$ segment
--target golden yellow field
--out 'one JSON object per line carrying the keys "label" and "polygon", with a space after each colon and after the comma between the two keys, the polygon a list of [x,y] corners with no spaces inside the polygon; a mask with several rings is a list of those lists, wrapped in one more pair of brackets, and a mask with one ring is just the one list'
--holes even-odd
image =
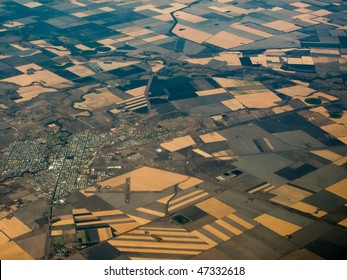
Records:
{"label": "golden yellow field", "polygon": [[[104,187],[109,186],[112,188],[117,188],[126,183],[126,178],[130,177],[130,191],[162,191],[167,188],[184,181],[189,177],[174,173],[153,168],[149,167],[143,167],[138,169],[114,178],[109,179],[100,183],[100,185]],[[160,178],[160,180],[157,179]]]}
{"label": "golden yellow field", "polygon": [[79,65],[75,65],[67,68],[65,69],[81,77],[85,77],[90,76],[95,74],[95,72],[89,68],[85,66]]}
{"label": "golden yellow field", "polygon": [[171,152],[177,151],[187,147],[192,146],[196,144],[190,135],[186,136],[175,138],[171,141],[160,144],[161,147]]}
{"label": "golden yellow field", "polygon": [[320,210],[315,206],[313,206],[309,204],[302,202],[298,202],[288,206],[290,207],[297,210],[302,211],[300,212],[311,214],[312,216],[319,217],[319,218],[327,214],[328,213],[322,210]]}
{"label": "golden yellow field", "polygon": [[2,232],[0,230],[0,245],[4,244],[8,242],[9,242],[10,239]]}
{"label": "golden yellow field", "polygon": [[261,92],[235,96],[236,99],[242,103],[245,107],[250,108],[267,108],[279,105],[276,103],[282,101],[277,95],[272,92],[268,90],[265,90]]}
{"label": "golden yellow field", "polygon": [[237,210],[229,206],[215,198],[210,198],[208,199],[203,201],[195,205],[197,207],[204,211],[210,215],[218,219],[233,213]]}
{"label": "golden yellow field", "polygon": [[339,182],[332,185],[325,189],[328,191],[332,193],[345,199],[347,199],[347,179],[344,179],[340,181]]}
{"label": "golden yellow field", "polygon": [[31,86],[21,87],[17,90],[18,94],[22,97],[20,99],[16,99],[15,101],[16,103],[20,103],[28,101],[38,96],[43,93],[56,92],[57,92],[57,90],[52,88],[47,88],[40,86],[34,85],[36,86]]}
{"label": "golden yellow field", "polygon": [[210,132],[212,133],[203,134],[205,135],[200,135],[200,137],[204,143],[211,143],[223,141],[226,141],[227,139],[223,137],[223,136],[216,132]]}
{"label": "golden yellow field", "polygon": [[0,260],[32,260],[33,258],[13,241],[0,245]]}
{"label": "golden yellow field", "polygon": [[230,100],[221,101],[221,103],[232,111],[236,111],[242,109],[246,108],[245,107],[239,100],[235,99],[228,99]]}
{"label": "golden yellow field", "polygon": [[310,152],[326,159],[330,161],[336,161],[343,157],[342,156],[338,154],[337,154],[334,152],[327,150],[319,150],[315,151],[312,151]]}
{"label": "golden yellow field", "polygon": [[273,231],[283,236],[291,235],[292,234],[297,231],[301,229],[301,227],[292,223],[283,220],[272,216],[267,214],[262,214],[254,219],[254,220]]}
{"label": "golden yellow field", "polygon": [[9,219],[5,218],[1,220],[0,221],[0,230],[12,239],[14,238],[25,234],[31,232],[31,229],[28,227],[18,219],[15,217],[13,217]]}
{"label": "golden yellow field", "polygon": [[270,199],[271,201],[284,205],[289,206],[311,195],[312,195],[312,193],[293,187],[289,185],[283,185],[269,192],[276,195],[275,197]]}

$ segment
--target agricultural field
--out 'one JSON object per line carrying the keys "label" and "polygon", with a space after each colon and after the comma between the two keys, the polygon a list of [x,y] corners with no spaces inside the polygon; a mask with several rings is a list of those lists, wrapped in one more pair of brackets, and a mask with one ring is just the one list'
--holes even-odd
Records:
{"label": "agricultural field", "polygon": [[346,2],[341,0],[265,1],[200,0],[125,1],[59,0],[47,1],[7,0],[0,5],[0,259],[86,259],[90,260],[233,259],[347,259],[347,100],[346,96],[347,46]]}

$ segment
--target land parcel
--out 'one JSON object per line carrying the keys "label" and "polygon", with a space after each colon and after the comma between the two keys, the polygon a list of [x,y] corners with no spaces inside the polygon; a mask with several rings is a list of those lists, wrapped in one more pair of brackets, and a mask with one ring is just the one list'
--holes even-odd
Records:
{"label": "land parcel", "polygon": [[[161,191],[172,186],[176,184],[183,183],[183,181],[187,181],[188,177],[180,174],[170,172],[149,167],[143,167],[133,171],[111,179],[101,182],[100,185],[104,187],[108,186],[112,188],[120,187],[126,183],[126,178],[130,178],[130,191],[150,191]],[[200,179],[193,182],[200,182]],[[182,187],[186,189],[186,186]],[[160,180],[157,179],[160,178]]]}

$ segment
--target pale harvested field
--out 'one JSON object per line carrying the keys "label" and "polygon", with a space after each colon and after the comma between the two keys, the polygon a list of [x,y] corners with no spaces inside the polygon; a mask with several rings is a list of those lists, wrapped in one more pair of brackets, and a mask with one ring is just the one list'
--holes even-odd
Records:
{"label": "pale harvested field", "polygon": [[97,229],[98,233],[100,242],[103,241],[107,240],[111,238],[112,238],[112,233],[110,228],[99,228]]}
{"label": "pale harvested field", "polygon": [[261,82],[244,80],[241,80],[229,78],[222,78],[214,77],[213,79],[221,86],[225,88],[242,87],[255,86],[259,86],[263,85]]}
{"label": "pale harvested field", "polygon": [[203,201],[195,205],[197,207],[204,211],[210,215],[218,219],[233,213],[236,211],[235,209],[222,202],[215,198],[210,198],[208,199]]}
{"label": "pale harvested field", "polygon": [[211,57],[207,57],[209,58],[188,58],[184,60],[192,64],[205,65],[206,65],[211,62],[213,58]]}
{"label": "pale harvested field", "polygon": [[235,23],[231,25],[231,27],[247,32],[265,38],[269,38],[274,36],[274,35],[267,32],[262,31],[257,29],[246,26],[239,23]]}
{"label": "pale harvested field", "polygon": [[219,55],[214,57],[215,60],[226,62],[228,66],[240,66],[242,65],[240,59],[240,54],[238,53],[233,53],[221,52]]}
{"label": "pale harvested field", "polygon": [[215,121],[220,121],[224,118],[223,117],[222,115],[215,115],[210,117]]}
{"label": "pale harvested field", "polygon": [[[316,98],[322,100],[322,104],[326,103],[328,101],[324,100],[326,99],[330,101],[334,101],[339,99],[335,97],[324,93],[318,92],[317,92],[310,95],[309,98]],[[309,106],[313,106],[314,105],[307,102],[306,103],[306,98],[308,97],[298,96],[294,98],[301,100],[304,103]]]}
{"label": "pale harvested field", "polygon": [[221,151],[213,153],[212,154],[213,157],[216,157],[221,160],[231,160],[236,159],[239,157],[234,155],[233,154],[231,150],[224,150],[222,151]]}
{"label": "pale harvested field", "polygon": [[114,8],[108,7],[102,7],[100,8],[99,9],[106,12],[111,12],[115,10]]}
{"label": "pale harvested field", "polygon": [[0,232],[0,245],[4,244],[9,242],[10,239],[1,231]]}
{"label": "pale harvested field", "polygon": [[142,87],[135,88],[127,91],[126,92],[131,95],[135,97],[137,97],[145,94],[145,91],[147,87],[146,86],[142,86]]}
{"label": "pale harvested field", "polygon": [[139,224],[144,225],[149,223],[153,220],[146,219],[138,216],[128,214],[128,215],[131,219],[135,221]]}
{"label": "pale harvested field", "polygon": [[6,27],[11,28],[20,26],[24,25],[24,24],[20,22],[14,21],[15,22],[4,23],[3,26]]}
{"label": "pale harvested field", "polygon": [[123,212],[119,210],[106,210],[104,211],[100,211],[92,212],[93,215],[97,217],[110,216],[115,215],[119,215],[123,214]]}
{"label": "pale harvested field", "polygon": [[217,88],[213,89],[200,91],[196,91],[196,94],[199,96],[206,96],[219,94],[226,93],[226,90],[222,88]]}
{"label": "pale harvested field", "polygon": [[90,187],[82,190],[80,190],[80,194],[81,193],[87,197],[89,197],[95,195],[95,191],[98,189],[95,187]]}
{"label": "pale harvested field", "polygon": [[300,96],[307,96],[314,92],[315,92],[315,90],[305,86],[301,85],[295,85],[297,86],[288,87],[280,89],[277,89],[276,91],[289,96],[291,97]]}
{"label": "pale harvested field", "polygon": [[43,83],[46,87],[53,86],[58,84],[67,83],[72,83],[68,80],[63,78],[47,70],[40,70],[42,71],[37,71],[31,75],[25,74],[20,75],[5,79],[2,80],[2,81],[16,84],[23,87],[25,86],[29,86],[31,83],[35,82],[39,82]]}
{"label": "pale harvested field", "polygon": [[25,87],[20,87],[17,91],[21,98],[19,99],[13,100],[17,103],[20,103],[28,101],[38,96],[43,93],[57,92],[57,90],[52,88],[47,88],[40,86],[29,86]]}
{"label": "pale harvested field", "polygon": [[339,137],[338,140],[347,145],[347,136],[343,136],[345,137]]}
{"label": "pale harvested field", "polygon": [[311,153],[312,153],[326,159],[330,161],[336,161],[343,157],[342,156],[331,151],[327,150],[319,150],[317,151],[311,151]]}
{"label": "pale harvested field", "polygon": [[330,192],[347,200],[347,179],[343,179],[343,180],[326,188],[326,190]]}
{"label": "pale harvested field", "polygon": [[0,246],[0,260],[32,260],[33,258],[20,247],[14,242],[12,241],[1,245]]}
{"label": "pale harvested field", "polygon": [[60,220],[52,224],[53,227],[68,225],[74,224],[74,220],[72,215],[63,215],[65,216],[60,216],[58,217]]}
{"label": "pale harvested field", "polygon": [[52,230],[50,234],[50,236],[62,236],[63,234],[63,230]]}
{"label": "pale harvested field", "polygon": [[[239,15],[242,14],[246,14],[250,11],[249,10],[241,8],[236,6],[231,5],[228,5],[224,6],[220,6],[222,7],[216,6],[210,6],[207,8],[224,13],[228,11],[232,11],[234,13]],[[217,2],[226,3],[232,2],[233,1],[220,0]]]}
{"label": "pale harvested field", "polygon": [[38,2],[31,2],[23,4],[25,6],[29,8],[33,8],[37,7],[42,6],[42,4]]}
{"label": "pale harvested field", "polygon": [[4,104],[0,104],[0,109],[8,109],[9,107]]}
{"label": "pale harvested field", "polygon": [[310,97],[317,98],[321,97],[330,101],[334,101],[338,100],[338,98],[334,96],[324,93],[320,92],[315,92],[317,93],[313,93]]}
{"label": "pale harvested field", "polygon": [[338,224],[347,228],[347,218],[345,218],[345,219],[339,222]]}
{"label": "pale harvested field", "polygon": [[246,108],[245,107],[241,102],[236,99],[228,99],[230,100],[221,101],[221,103],[232,111],[236,111],[242,109]]}
{"label": "pale harvested field", "polygon": [[75,12],[77,13],[73,13],[72,15],[79,18],[83,18],[89,16],[89,14],[88,13],[80,12]]}
{"label": "pale harvested field", "polygon": [[310,6],[310,5],[305,3],[299,2],[293,2],[295,3],[291,3],[290,5],[300,8],[305,8]]}
{"label": "pale harvested field", "polygon": [[300,201],[305,198],[312,195],[312,193],[303,190],[287,185],[283,185],[269,192],[276,195],[275,197],[270,199],[272,201],[278,203],[282,205],[289,206],[295,203]]}
{"label": "pale harvested field", "polygon": [[310,50],[311,53],[319,54],[336,55],[340,55],[340,51],[337,49],[328,49],[324,48],[320,49],[312,48]]}
{"label": "pale harvested field", "polygon": [[168,36],[164,35],[157,35],[152,37],[146,38],[144,38],[143,41],[151,43],[149,42],[153,42],[161,40],[168,38]]}
{"label": "pale harvested field", "polygon": [[321,106],[314,108],[310,109],[310,111],[319,113],[327,118],[329,118],[330,115],[329,114],[327,110],[322,106]]}
{"label": "pale harvested field", "polygon": [[263,92],[254,94],[240,95],[235,96],[235,98],[239,100],[245,107],[250,108],[267,108],[272,107],[277,105],[276,101],[277,102],[283,101],[277,96],[277,95],[270,91],[265,91]]}
{"label": "pale harvested field", "polygon": [[94,110],[108,106],[116,103],[122,100],[122,99],[107,91],[100,93],[94,93],[88,94],[83,96],[83,99],[85,99],[85,101],[77,103],[74,104],[74,107],[78,109],[85,110]]}
{"label": "pale harvested field", "polygon": [[57,55],[62,57],[65,56],[71,55],[71,52],[67,50],[60,50],[58,49],[54,46],[50,47],[46,47],[45,49],[50,52]]}
{"label": "pale harvested field", "polygon": [[168,21],[172,21],[172,16],[169,14],[163,14],[155,16],[152,18],[166,22]]}
{"label": "pale harvested field", "polygon": [[265,66],[263,67],[268,67],[267,58],[267,56],[265,55],[257,55],[259,56],[251,57],[251,60],[254,65],[255,64],[259,64]]}
{"label": "pale harvested field", "polygon": [[183,182],[178,185],[180,189],[185,190],[192,187],[197,185],[205,181],[192,177],[189,177],[189,179],[187,181]]}
{"label": "pale harvested field", "polygon": [[312,12],[312,16],[313,15],[321,17],[331,14],[332,12],[322,9]]}
{"label": "pale harvested field", "polygon": [[285,236],[290,235],[297,231],[301,229],[301,227],[292,223],[283,220],[272,216],[267,214],[263,214],[253,219],[257,222],[282,236]]}
{"label": "pale harvested field", "polygon": [[103,39],[98,41],[97,42],[104,45],[111,45],[116,43],[118,42],[114,39],[108,38],[107,39]]}
{"label": "pale harvested field", "polygon": [[320,128],[337,138],[341,138],[346,137],[347,133],[347,128],[345,126],[338,124],[330,124],[332,125],[321,126]]}
{"label": "pale harvested field", "polygon": [[199,16],[189,13],[181,11],[176,11],[174,15],[176,16],[176,18],[189,22],[196,23],[202,22],[207,20],[207,19],[200,16]]}
{"label": "pale harvested field", "polygon": [[302,56],[302,63],[305,65],[314,65],[314,62],[312,57],[310,56]]}
{"label": "pale harvested field", "polygon": [[[104,187],[109,186],[115,188],[125,184],[126,178],[130,177],[130,191],[161,191],[169,187],[182,182],[187,179],[187,176],[182,175],[170,172],[148,167],[143,167],[138,169],[114,178],[101,182],[100,185]],[[160,180],[157,179],[160,178]]]}
{"label": "pale harvested field", "polygon": [[193,149],[193,153],[194,152],[206,158],[212,157],[212,155],[208,154],[210,153],[205,152],[200,149]]}
{"label": "pale harvested field", "polygon": [[287,61],[288,64],[293,64],[302,65],[303,63],[303,61],[301,57],[299,58],[289,57]]}
{"label": "pale harvested field", "polygon": [[254,42],[255,41],[236,35],[229,32],[222,31],[205,41],[207,43],[220,47],[227,49],[236,47]]}
{"label": "pale harvested field", "polygon": [[77,44],[79,45],[75,45],[75,47],[81,50],[93,50],[93,49],[82,44]]}
{"label": "pale harvested field", "polygon": [[120,32],[129,36],[136,37],[148,34],[153,33],[151,30],[136,26],[131,26],[133,27],[130,27],[118,30]]}
{"label": "pale harvested field", "polygon": [[116,230],[118,234],[120,234],[128,231],[138,227],[142,225],[137,222],[130,222],[132,223],[114,224],[109,224],[110,226],[111,227]]}
{"label": "pale harvested field", "polygon": [[31,50],[29,48],[25,48],[17,44],[10,44],[10,46],[16,48],[17,50],[24,51]]}
{"label": "pale harvested field", "polygon": [[210,132],[212,133],[203,134],[205,135],[200,135],[201,140],[205,143],[211,143],[224,141],[228,140],[217,132]]}
{"label": "pale harvested field", "polygon": [[171,152],[177,151],[187,147],[192,146],[196,144],[190,135],[186,136],[175,138],[171,141],[160,144],[161,147]]}
{"label": "pale harvested field", "polygon": [[331,118],[330,119],[339,124],[342,124],[347,125],[347,111],[345,110],[344,109],[342,117],[337,119]]}
{"label": "pale harvested field", "polygon": [[109,71],[124,67],[134,65],[140,63],[137,61],[119,62],[115,61],[104,61],[96,60],[93,60],[89,61],[89,64],[94,63],[98,64],[103,70],[104,71]]}
{"label": "pale harvested field", "polygon": [[31,63],[29,64],[28,64],[20,66],[15,67],[16,69],[24,74],[26,74],[29,69],[33,69],[37,71],[40,71],[44,69],[40,66],[36,64],[32,63]]}
{"label": "pale harvested field", "polygon": [[291,32],[302,28],[291,23],[282,20],[278,20],[276,21],[264,24],[262,25],[276,30],[277,30],[285,32]]}
{"label": "pale harvested field", "polygon": [[79,76],[80,77],[85,77],[90,76],[95,74],[96,73],[89,68],[81,65],[76,65],[72,66],[65,69]]}
{"label": "pale harvested field", "polygon": [[25,234],[31,232],[31,229],[28,227],[18,219],[15,217],[10,218],[12,219],[3,218],[5,219],[0,220],[0,230],[12,239]]}
{"label": "pale harvested field", "polygon": [[298,202],[289,206],[292,208],[301,211],[301,212],[311,214],[311,215],[319,218],[324,216],[328,213],[322,210],[318,210],[318,208],[309,204],[302,202]]}
{"label": "pale harvested field", "polygon": [[291,111],[294,109],[289,105],[285,105],[287,106],[277,107],[273,108],[272,111],[276,114],[280,114]]}
{"label": "pale harvested field", "polygon": [[177,36],[197,43],[200,44],[204,42],[213,35],[209,33],[190,27],[181,24],[177,24],[173,30],[172,31],[173,34],[177,35]]}
{"label": "pale harvested field", "polygon": [[335,165],[340,166],[345,165],[343,164],[347,163],[347,156],[345,157],[344,157],[334,162]]}
{"label": "pale harvested field", "polygon": [[86,214],[90,213],[89,210],[88,210],[85,208],[79,208],[77,209],[73,209],[72,211],[73,215]]}
{"label": "pale harvested field", "polygon": [[171,6],[161,9],[154,6],[153,6],[150,8],[149,9],[155,12],[161,13],[164,14],[170,15],[170,13],[176,11],[185,7],[187,6],[181,3],[187,3],[183,1],[175,1],[178,2],[182,2],[180,3],[171,2],[173,3],[169,5]]}

